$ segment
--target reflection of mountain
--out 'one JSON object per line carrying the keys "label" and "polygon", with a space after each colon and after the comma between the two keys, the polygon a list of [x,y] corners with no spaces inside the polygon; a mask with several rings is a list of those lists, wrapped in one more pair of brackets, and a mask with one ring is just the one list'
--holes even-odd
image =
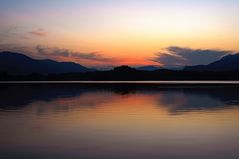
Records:
{"label": "reflection of mountain", "polygon": [[218,87],[214,86],[210,87],[196,86],[189,87],[175,86],[174,87],[138,84],[133,85],[121,84],[90,84],[86,85],[80,84],[24,84],[20,85],[16,84],[11,84],[7,85],[0,85],[0,109],[20,109],[32,103],[42,101],[46,102],[50,102],[54,100],[64,101],[63,99],[74,99],[73,102],[69,100],[66,105],[77,106],[77,105],[91,108],[96,107],[100,104],[105,103],[114,102],[113,97],[122,97],[126,95],[135,95],[139,94],[147,96],[152,96],[159,106],[167,107],[170,113],[174,114],[180,112],[184,112],[188,111],[197,110],[218,109],[231,106],[239,106],[239,90],[237,86]]}
{"label": "reflection of mountain", "polygon": [[22,85],[0,85],[0,98],[1,104],[0,102],[0,107],[6,106],[7,107],[17,108],[28,104],[32,102],[39,101],[50,101],[59,98],[72,97],[82,95],[80,94],[84,93],[88,91],[74,86],[67,86],[63,84],[59,85],[55,84],[51,85],[43,85],[45,84],[38,85],[24,84]]}

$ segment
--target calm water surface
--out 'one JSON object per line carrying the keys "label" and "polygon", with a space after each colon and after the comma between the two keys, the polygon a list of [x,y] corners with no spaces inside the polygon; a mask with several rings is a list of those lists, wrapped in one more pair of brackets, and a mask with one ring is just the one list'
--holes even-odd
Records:
{"label": "calm water surface", "polygon": [[158,84],[39,84],[0,84],[0,159],[101,159],[218,159],[239,159],[239,87],[234,85],[224,86],[215,85],[213,86],[162,86]]}

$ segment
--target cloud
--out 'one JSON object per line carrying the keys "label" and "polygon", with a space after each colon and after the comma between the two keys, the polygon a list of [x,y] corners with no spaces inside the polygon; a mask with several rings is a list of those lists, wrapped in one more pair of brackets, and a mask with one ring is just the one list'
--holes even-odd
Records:
{"label": "cloud", "polygon": [[29,39],[25,34],[27,33],[24,31],[24,27],[13,26],[13,27],[0,28],[0,36],[1,38],[0,42],[12,42],[18,40],[29,40]]}
{"label": "cloud", "polygon": [[171,46],[171,47],[166,48],[164,52],[158,52],[154,58],[150,59],[151,60],[155,62],[157,62],[165,66],[177,66],[196,65],[205,65],[220,59],[220,58],[229,53],[233,53],[230,51],[220,50],[200,49],[195,49],[180,47]]}
{"label": "cloud", "polygon": [[28,33],[35,36],[42,37],[43,37],[47,36],[47,32],[45,31],[43,30],[45,29],[39,29],[29,32]]}
{"label": "cloud", "polygon": [[80,59],[85,60],[100,62],[110,62],[114,59],[104,57],[100,54],[97,52],[92,52],[86,53],[80,52],[76,52],[66,49],[52,48],[39,45],[36,46],[37,53],[44,56],[57,57],[64,57]]}

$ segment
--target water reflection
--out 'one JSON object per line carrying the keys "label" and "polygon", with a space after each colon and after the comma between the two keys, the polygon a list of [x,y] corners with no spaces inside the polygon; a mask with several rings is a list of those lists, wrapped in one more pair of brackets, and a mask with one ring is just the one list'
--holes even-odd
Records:
{"label": "water reflection", "polygon": [[[79,107],[97,107],[100,103],[104,104],[121,98],[125,98],[128,96],[135,96],[140,95],[147,96],[151,96],[157,105],[166,107],[171,114],[196,110],[203,110],[218,109],[226,107],[237,106],[239,105],[239,86],[229,86],[225,87],[221,86],[187,86],[182,87],[178,86],[172,87],[153,85],[136,85],[134,86],[125,84],[121,85],[100,85],[68,84],[49,84],[51,85],[43,84],[12,84],[4,85],[0,85],[0,109],[10,110],[11,109],[20,109],[27,106],[32,103],[37,102],[51,102],[56,101],[59,103],[55,106],[61,107],[67,111],[67,105],[74,108]],[[62,106],[65,104],[66,107]]]}
{"label": "water reflection", "polygon": [[239,157],[239,139],[238,135],[239,131],[239,87],[235,86],[186,86],[163,86],[152,84],[139,84],[135,85],[131,84],[116,85],[112,84],[102,84],[98,85],[94,84],[56,84],[1,84],[0,90],[0,158],[12,159],[19,158],[43,158],[56,159],[80,158],[89,159],[93,158],[116,159],[156,159],[160,158],[167,159],[202,159],[200,158],[235,159]]}

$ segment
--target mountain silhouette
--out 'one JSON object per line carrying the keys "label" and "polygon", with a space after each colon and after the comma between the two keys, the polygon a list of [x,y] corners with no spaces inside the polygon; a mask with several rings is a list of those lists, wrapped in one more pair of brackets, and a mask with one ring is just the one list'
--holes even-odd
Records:
{"label": "mountain silhouette", "polygon": [[239,70],[239,52],[238,54],[230,55],[225,56],[221,59],[208,65],[202,65],[192,66],[188,66],[183,69],[186,71],[228,71]]}
{"label": "mountain silhouette", "polygon": [[79,64],[78,64],[71,62],[59,62],[51,60],[39,60],[33,59],[25,55],[19,53],[9,52],[0,52],[0,72],[7,72],[8,74],[17,75],[17,74],[21,75],[25,75],[34,73],[45,74],[54,74],[67,73],[71,72],[72,73],[85,72],[92,71],[92,70],[85,67]]}
{"label": "mountain silhouette", "polygon": [[0,52],[0,81],[46,81],[50,80],[57,81],[133,81],[137,81],[175,80],[239,80],[239,54],[229,55],[224,57],[220,60],[212,63],[208,65],[200,66],[195,66],[187,67],[183,70],[179,70],[159,69],[150,71],[142,70],[128,66],[124,66],[116,67],[114,69],[106,71],[99,71],[87,68],[78,64],[70,62],[58,62],[51,60],[39,60],[33,59],[25,55],[17,53],[7,52]]}
{"label": "mountain silhouette", "polygon": [[113,70],[114,72],[118,72],[121,73],[121,72],[125,73],[129,72],[133,72],[138,71],[136,69],[129,66],[124,65],[124,66],[115,67]]}

